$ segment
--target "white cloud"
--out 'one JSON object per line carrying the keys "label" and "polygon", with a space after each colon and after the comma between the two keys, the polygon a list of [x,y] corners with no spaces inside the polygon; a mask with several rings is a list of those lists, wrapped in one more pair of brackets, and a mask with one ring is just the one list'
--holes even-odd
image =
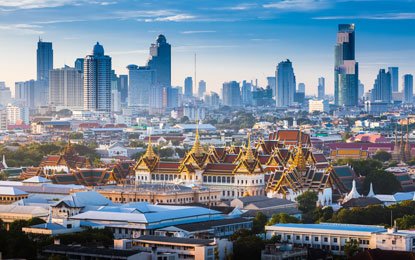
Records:
{"label": "white cloud", "polygon": [[386,13],[382,14],[363,15],[357,16],[325,16],[315,17],[312,19],[321,20],[337,20],[352,19],[350,20],[356,19],[377,20],[415,20],[415,13]]}
{"label": "white cloud", "polygon": [[57,7],[62,6],[70,4],[73,4],[77,2],[77,0],[0,0],[0,6],[3,7],[21,9],[34,9],[38,8]]}
{"label": "white cloud", "polygon": [[42,26],[29,24],[0,24],[0,31],[9,31],[17,34],[32,35],[37,35],[45,33],[41,30]]}
{"label": "white cloud", "polygon": [[197,34],[210,33],[214,33],[217,31],[211,30],[196,30],[192,31],[182,31],[181,34]]}
{"label": "white cloud", "polygon": [[281,1],[264,4],[263,7],[266,8],[275,9],[283,11],[311,11],[315,10],[326,9],[332,6],[332,2],[335,2],[333,1],[331,2],[327,0],[281,0]]}
{"label": "white cloud", "polygon": [[174,15],[168,16],[153,18],[146,19],[143,21],[148,22],[180,22],[185,21],[192,20],[196,18],[196,16],[185,14],[178,14]]}

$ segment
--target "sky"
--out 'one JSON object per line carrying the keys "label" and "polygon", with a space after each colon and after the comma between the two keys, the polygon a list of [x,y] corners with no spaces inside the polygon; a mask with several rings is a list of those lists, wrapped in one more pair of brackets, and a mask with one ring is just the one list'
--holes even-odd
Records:
{"label": "sky", "polygon": [[371,89],[379,69],[397,65],[400,69],[400,76],[415,72],[415,0],[278,0],[256,1],[230,0],[6,0],[0,0],[0,81],[5,81],[8,86],[13,88],[14,82],[28,80],[36,77],[36,46],[39,38],[53,42],[54,56],[54,67],[72,66],[75,59],[89,54],[97,40],[104,46],[106,54],[110,55],[117,74],[127,74],[126,66],[130,64],[145,65],[149,55],[148,48],[159,34],[164,34],[172,47],[172,85],[182,86],[185,77],[194,75],[194,54],[197,53],[197,80],[206,80],[208,90],[219,92],[223,82],[232,80],[241,81],[258,79],[259,86],[266,86],[266,77],[275,75],[276,64],[289,58],[293,63],[297,83],[305,82],[307,94],[316,94],[318,77],[326,77],[326,93],[333,93],[334,48],[338,23],[354,23],[356,27],[356,59],[360,65],[359,77],[367,90]]}

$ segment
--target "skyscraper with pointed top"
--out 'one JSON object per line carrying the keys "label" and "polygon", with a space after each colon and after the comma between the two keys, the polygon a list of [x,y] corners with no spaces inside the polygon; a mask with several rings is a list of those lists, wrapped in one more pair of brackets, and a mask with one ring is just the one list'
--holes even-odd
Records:
{"label": "skyscraper with pointed top", "polygon": [[85,57],[84,64],[84,109],[90,111],[111,112],[111,57],[104,55],[104,47],[97,42],[93,49],[92,54]]}
{"label": "skyscraper with pointed top", "polygon": [[335,56],[334,79],[335,104],[338,106],[354,106],[358,105],[358,64],[355,59],[355,24],[338,24],[337,42],[335,46]]}
{"label": "skyscraper with pointed top", "polygon": [[160,34],[157,39],[155,43],[151,44],[150,49],[150,57],[147,64],[151,69],[156,71],[157,84],[162,87],[167,87],[171,86],[171,45],[167,41],[164,35]]}

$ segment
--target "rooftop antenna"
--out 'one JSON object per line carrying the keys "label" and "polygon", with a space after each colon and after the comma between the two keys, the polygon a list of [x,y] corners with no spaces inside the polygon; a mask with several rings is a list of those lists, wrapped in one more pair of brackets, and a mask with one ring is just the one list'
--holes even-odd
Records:
{"label": "rooftop antenna", "polygon": [[195,52],[194,57],[194,82],[195,88],[194,92],[195,91],[194,93],[196,93],[197,90],[198,92],[197,87],[197,56]]}

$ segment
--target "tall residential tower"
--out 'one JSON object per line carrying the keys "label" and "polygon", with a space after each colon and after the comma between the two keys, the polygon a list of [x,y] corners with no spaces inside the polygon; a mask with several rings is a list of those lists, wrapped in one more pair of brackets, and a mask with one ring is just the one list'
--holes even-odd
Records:
{"label": "tall residential tower", "polygon": [[358,64],[355,59],[355,24],[342,24],[338,25],[337,42],[335,46],[335,56],[334,79],[335,104],[339,106],[354,106],[358,105]]}
{"label": "tall residential tower", "polygon": [[283,61],[278,64],[276,71],[276,106],[278,107],[291,106],[294,102],[294,98],[296,91],[296,81],[292,63],[288,58],[286,61]]}
{"label": "tall residential tower", "polygon": [[109,112],[111,111],[111,58],[104,54],[104,47],[97,42],[93,49],[92,54],[85,57],[84,64],[84,109],[92,111]]}

